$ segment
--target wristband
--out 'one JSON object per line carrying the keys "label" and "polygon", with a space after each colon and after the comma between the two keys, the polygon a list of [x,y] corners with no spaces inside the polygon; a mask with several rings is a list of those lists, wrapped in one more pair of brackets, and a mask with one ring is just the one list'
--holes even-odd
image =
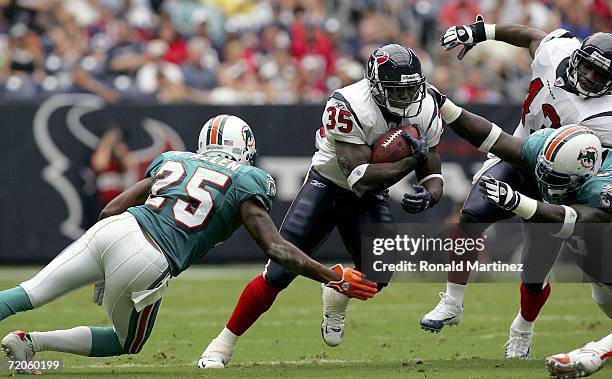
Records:
{"label": "wristband", "polygon": [[484,28],[487,41],[488,40],[494,40],[495,38],[495,31],[496,25],[494,24],[484,24]]}
{"label": "wristband", "polygon": [[463,109],[454,104],[451,100],[447,98],[440,108],[440,113],[443,120],[448,124],[454,122],[460,115]]}
{"label": "wristband", "polygon": [[488,153],[497,140],[501,134],[502,131],[500,127],[493,123],[492,122],[492,127],[487,137],[486,138],[478,148],[478,150],[483,152]]}
{"label": "wristband", "polygon": [[353,189],[354,184],[362,178],[365,174],[366,170],[369,165],[370,164],[361,164],[353,169],[349,176],[348,175],[347,181],[349,188]]}
{"label": "wristband", "polygon": [[577,215],[576,211],[572,208],[568,206],[562,205],[565,211],[564,222],[562,227],[560,231],[556,234],[554,234],[555,237],[564,238],[568,238],[573,234],[575,225],[577,219]]}
{"label": "wristband", "polygon": [[442,174],[436,173],[438,174],[431,174],[425,177],[418,181],[418,184],[421,185],[425,182],[429,180],[434,178],[438,178],[442,180],[442,182],[444,182],[444,178],[443,178]]}
{"label": "wristband", "polygon": [[527,196],[517,193],[519,196],[519,203],[516,208],[512,210],[515,214],[524,219],[527,220],[532,217],[535,213],[537,209],[537,201]]}

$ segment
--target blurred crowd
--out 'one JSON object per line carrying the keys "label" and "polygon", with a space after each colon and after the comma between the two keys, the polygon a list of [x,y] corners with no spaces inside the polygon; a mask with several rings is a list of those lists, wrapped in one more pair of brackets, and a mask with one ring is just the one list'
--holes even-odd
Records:
{"label": "blurred crowd", "polygon": [[456,59],[457,51],[445,52],[439,46],[439,38],[449,25],[474,23],[475,14],[482,13],[487,23],[511,22],[529,25],[549,32],[561,26],[582,39],[596,31],[612,31],[612,0],[0,0],[0,101],[39,99],[58,93],[95,93],[110,102],[125,101],[188,102],[216,104],[319,103],[333,90],[363,78],[364,63],[375,48],[385,43],[396,42],[413,48],[421,58],[428,80],[459,101],[496,103],[523,100],[530,76],[530,59],[526,51],[496,43],[476,46],[462,62]]}

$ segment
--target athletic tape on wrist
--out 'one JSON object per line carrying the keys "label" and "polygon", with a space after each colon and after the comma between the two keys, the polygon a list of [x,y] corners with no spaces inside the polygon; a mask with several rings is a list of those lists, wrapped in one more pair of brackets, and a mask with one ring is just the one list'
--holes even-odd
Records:
{"label": "athletic tape on wrist", "polygon": [[493,123],[492,122],[492,127],[487,137],[486,138],[478,148],[478,150],[483,152],[488,153],[497,140],[501,134],[502,131],[500,127]]}
{"label": "athletic tape on wrist", "polygon": [[419,186],[420,185],[429,180],[434,178],[438,178],[442,180],[442,182],[444,182],[444,178],[443,178],[442,174],[431,174],[427,176],[418,181]]}
{"label": "athletic tape on wrist", "polygon": [[526,220],[530,219],[534,215],[537,210],[537,201],[527,196],[521,194],[517,192],[517,194],[519,197],[519,203],[516,209],[513,210],[514,213],[520,217]]}
{"label": "athletic tape on wrist", "polygon": [[568,238],[573,234],[576,220],[577,220],[577,215],[576,211],[572,208],[568,206],[562,205],[565,211],[564,222],[562,227],[560,231],[556,234],[553,235],[560,238]]}
{"label": "athletic tape on wrist", "polygon": [[448,124],[452,123],[458,118],[461,113],[463,109],[459,107],[447,98],[443,105],[440,108],[440,113],[443,120]]}
{"label": "athletic tape on wrist", "polygon": [[352,190],[355,183],[361,179],[365,174],[366,170],[369,165],[370,164],[362,164],[354,168],[347,179],[347,182],[349,186]]}
{"label": "athletic tape on wrist", "polygon": [[494,24],[484,24],[485,33],[487,41],[488,40],[494,40],[495,38],[495,29],[496,25]]}

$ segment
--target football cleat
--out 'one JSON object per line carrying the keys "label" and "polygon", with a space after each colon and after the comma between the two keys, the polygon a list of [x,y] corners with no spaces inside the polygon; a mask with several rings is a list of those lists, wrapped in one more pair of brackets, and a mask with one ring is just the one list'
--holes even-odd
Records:
{"label": "football cleat", "polygon": [[331,347],[335,347],[341,344],[344,333],[346,310],[348,306],[349,298],[329,287],[322,286],[323,318],[321,325],[321,332],[324,342]]}
{"label": "football cleat", "polygon": [[[10,361],[21,362],[29,362],[33,361],[36,352],[28,334],[20,330],[8,334],[3,339],[1,343],[2,350]],[[13,370],[15,374],[40,374],[40,371],[20,368]]]}
{"label": "football cleat", "polygon": [[421,328],[424,330],[430,331],[434,333],[440,332],[445,325],[453,326],[459,324],[462,317],[463,305],[456,302],[444,292],[439,292],[440,300],[436,307],[428,313],[424,315],[420,322]]}
{"label": "football cleat", "polygon": [[526,331],[521,331],[511,325],[509,334],[509,338],[505,345],[505,358],[508,359],[517,358],[521,359],[528,358],[530,352],[531,344],[533,333],[533,329]]}
{"label": "football cleat", "polygon": [[227,344],[217,338],[214,338],[202,354],[198,362],[198,367],[203,369],[216,368],[222,368],[226,367],[230,360],[234,350],[234,345]]}
{"label": "football cleat", "polygon": [[590,376],[600,370],[606,363],[608,357],[612,356],[610,352],[593,342],[590,342],[583,347],[572,351],[568,353],[562,353],[550,356],[545,359],[545,363],[551,376],[560,379],[570,379]]}

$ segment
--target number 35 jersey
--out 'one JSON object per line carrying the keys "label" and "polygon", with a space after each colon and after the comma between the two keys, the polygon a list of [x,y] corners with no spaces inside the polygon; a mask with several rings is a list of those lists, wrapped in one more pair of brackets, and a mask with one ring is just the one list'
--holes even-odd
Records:
{"label": "number 35 jersey", "polygon": [[565,29],[557,29],[546,36],[542,41],[537,49],[531,66],[532,70],[532,80],[529,87],[528,94],[523,104],[522,116],[521,121],[514,134],[524,139],[530,134],[542,128],[555,128],[571,124],[578,124],[590,127],[600,139],[604,146],[612,147],[612,95],[584,99],[579,97],[568,83],[566,72],[572,52],[580,47],[580,42]]}
{"label": "number 35 jersey", "polygon": [[276,194],[275,183],[271,176],[259,168],[242,165],[236,162],[219,157],[205,157],[196,153],[172,151],[164,153],[155,158],[148,168],[145,175],[154,179],[150,194],[144,205],[129,208],[128,212],[133,214],[142,228],[149,234],[162,250],[170,264],[172,275],[176,276],[202,257],[213,247],[229,238],[242,223],[239,206],[246,200],[254,197],[269,211]]}
{"label": "number 35 jersey", "polygon": [[[350,190],[346,177],[342,172],[338,163],[336,148],[336,141],[358,144],[365,144],[371,147],[376,141],[394,127],[412,124],[425,133],[429,147],[437,145],[442,131],[442,124],[437,105],[431,95],[427,94],[422,103],[422,109],[415,117],[405,118],[389,116],[385,118],[380,108],[371,96],[369,82],[366,78],[355,83],[337,90],[333,93],[327,102],[322,117],[323,126],[316,133],[316,144],[317,150],[312,159],[312,164],[321,175],[343,188]],[[409,114],[416,113],[415,107],[419,104],[412,104]],[[392,119],[397,119],[395,123]]]}

